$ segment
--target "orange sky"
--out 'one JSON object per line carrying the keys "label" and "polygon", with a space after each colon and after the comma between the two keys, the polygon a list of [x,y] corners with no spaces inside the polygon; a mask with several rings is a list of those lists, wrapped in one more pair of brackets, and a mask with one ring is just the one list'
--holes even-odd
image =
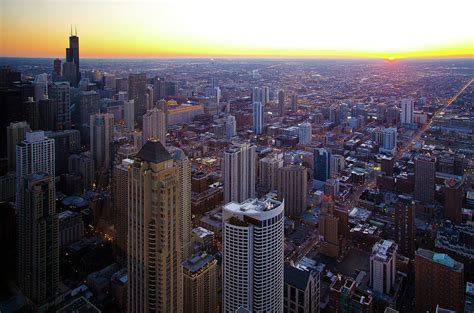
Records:
{"label": "orange sky", "polygon": [[374,57],[380,58],[429,57],[472,57],[474,52],[474,33],[470,24],[473,6],[471,0],[460,0],[450,4],[444,1],[406,0],[397,1],[351,0],[330,1],[312,0],[275,1],[263,0],[231,0],[225,1],[207,0],[2,0],[0,6],[1,21],[0,28],[0,56],[63,57],[67,48],[70,23],[77,24],[80,41],[81,57],[237,56],[302,57]]}

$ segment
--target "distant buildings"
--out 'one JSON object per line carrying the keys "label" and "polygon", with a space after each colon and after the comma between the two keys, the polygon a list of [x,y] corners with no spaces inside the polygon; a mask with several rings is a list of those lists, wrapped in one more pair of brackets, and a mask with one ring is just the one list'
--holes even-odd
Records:
{"label": "distant buildings", "polygon": [[292,94],[291,97],[291,111],[293,112],[297,112],[298,110],[298,95],[296,94]]}
{"label": "distant buildings", "polygon": [[415,256],[415,286],[416,290],[415,295],[415,303],[416,312],[434,312],[437,306],[458,312],[463,312],[464,304],[464,265],[454,260],[446,254],[440,253],[436,253],[432,251],[423,249],[417,249]]}
{"label": "distant buildings", "polygon": [[[56,119],[56,130],[65,130],[71,128],[71,107],[70,90],[70,86],[69,82],[55,82],[50,86],[49,93],[50,100],[51,98],[55,104],[55,109],[57,114]],[[40,104],[40,112],[41,110],[41,102]]]}
{"label": "distant buildings", "polygon": [[[66,61],[63,65],[63,73],[62,73],[64,77],[72,86],[77,87],[78,83],[80,82],[81,78],[79,59],[79,38],[77,35],[77,29],[74,36],[72,33],[72,28],[71,30],[71,34],[69,38],[69,48],[66,48]],[[56,74],[58,71],[57,67],[60,66],[60,61],[59,63],[55,61],[54,65]]]}
{"label": "distant buildings", "polygon": [[282,117],[284,116],[286,112],[285,107],[285,92],[282,90],[281,89],[278,93],[278,108],[279,116]]}
{"label": "distant buildings", "polygon": [[259,200],[253,198],[240,203],[232,202],[227,204],[223,210],[223,312],[236,312],[240,308],[253,312],[265,311],[278,312],[283,312],[284,260],[284,207],[283,203],[269,199]]}
{"label": "distant buildings", "polygon": [[139,124],[141,125],[141,120],[142,116],[146,113],[147,109],[147,79],[146,74],[142,73],[138,74],[130,74],[128,78],[128,100],[134,100],[135,119],[139,120]]}
{"label": "distant buildings", "polygon": [[299,125],[299,143],[302,144],[310,144],[312,141],[312,127],[310,123],[309,122],[305,122]]}
{"label": "distant buildings", "polygon": [[400,122],[403,124],[413,124],[414,120],[414,103],[413,99],[409,98],[405,99],[401,99],[401,109]]}
{"label": "distant buildings", "polygon": [[398,247],[395,242],[388,240],[382,240],[375,244],[372,249],[372,253],[370,259],[370,284],[373,290],[385,294],[389,294],[395,283],[396,273],[397,251]]}
{"label": "distant buildings", "polygon": [[264,108],[262,102],[254,102],[252,103],[253,121],[253,127],[252,129],[255,134],[262,134],[263,132],[263,116]]}
{"label": "distant buildings", "polygon": [[236,120],[234,116],[232,115],[228,115],[226,121],[226,138],[229,139],[237,135],[236,126]]}
{"label": "distant buildings", "polygon": [[415,192],[414,190],[415,200],[427,203],[433,203],[435,199],[435,186],[436,164],[436,158],[428,155],[418,155],[415,159]]}
{"label": "distant buildings", "polygon": [[256,146],[246,143],[233,145],[224,152],[224,165],[223,169],[224,183],[224,202],[227,203],[233,201],[242,202],[255,196],[255,181],[256,177],[255,170],[255,164],[256,160],[255,155]]}

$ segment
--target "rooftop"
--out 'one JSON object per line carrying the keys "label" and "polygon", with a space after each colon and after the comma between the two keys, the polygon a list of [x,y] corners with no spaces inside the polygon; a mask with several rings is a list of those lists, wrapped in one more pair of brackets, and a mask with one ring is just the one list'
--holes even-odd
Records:
{"label": "rooftop", "polygon": [[420,248],[416,251],[416,256],[420,256],[433,261],[434,262],[442,265],[452,269],[456,271],[463,271],[464,267],[465,266],[461,263],[456,261],[450,257],[446,254],[442,253],[438,253],[428,250]]}
{"label": "rooftop", "polygon": [[284,268],[284,283],[295,287],[300,290],[305,290],[307,286],[309,280],[311,276],[311,272],[302,270],[285,263]]}
{"label": "rooftop", "polygon": [[143,161],[147,161],[153,163],[160,163],[172,159],[172,157],[163,145],[157,140],[148,140],[137,154],[135,158]]}
{"label": "rooftop", "polygon": [[185,261],[183,263],[183,267],[188,271],[194,273],[198,272],[201,269],[214,260],[215,260],[213,256],[203,253],[205,254],[197,254],[192,256]]}

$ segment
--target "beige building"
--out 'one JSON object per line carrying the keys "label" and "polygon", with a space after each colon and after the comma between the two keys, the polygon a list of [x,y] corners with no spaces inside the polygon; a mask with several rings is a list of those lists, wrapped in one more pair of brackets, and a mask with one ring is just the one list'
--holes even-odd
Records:
{"label": "beige building", "polygon": [[180,191],[178,179],[178,170],[171,155],[157,139],[146,142],[134,159],[133,165],[129,167],[128,200],[128,273],[129,277],[128,286],[128,312],[182,312],[183,308],[182,297],[182,231],[181,223],[182,213],[179,205]]}
{"label": "beige building", "polygon": [[265,157],[259,160],[259,185],[267,191],[271,191],[276,190],[277,175],[278,169],[283,166],[283,153],[277,154],[272,154]]}
{"label": "beige building", "polygon": [[319,232],[322,237],[321,246],[321,253],[333,258],[338,258],[343,252],[345,246],[344,231],[341,226],[341,217],[337,213],[335,209],[334,204],[330,196],[324,196],[323,201],[321,208],[319,223]]}
{"label": "beige building", "polygon": [[290,165],[278,169],[277,176],[277,180],[278,200],[285,201],[285,214],[289,216],[297,216],[306,210],[307,206],[307,170],[304,166],[296,165]]}
{"label": "beige building", "polygon": [[217,261],[213,256],[205,254],[198,254],[193,256],[192,256],[183,263],[184,312],[189,313],[207,313],[218,312],[217,305]]}

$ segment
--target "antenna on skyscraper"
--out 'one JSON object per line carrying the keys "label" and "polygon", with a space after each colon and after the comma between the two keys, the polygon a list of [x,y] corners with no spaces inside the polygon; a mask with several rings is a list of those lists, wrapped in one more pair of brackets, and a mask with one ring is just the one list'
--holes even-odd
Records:
{"label": "antenna on skyscraper", "polygon": [[72,36],[73,34],[72,29],[72,25],[71,23],[70,35]]}

